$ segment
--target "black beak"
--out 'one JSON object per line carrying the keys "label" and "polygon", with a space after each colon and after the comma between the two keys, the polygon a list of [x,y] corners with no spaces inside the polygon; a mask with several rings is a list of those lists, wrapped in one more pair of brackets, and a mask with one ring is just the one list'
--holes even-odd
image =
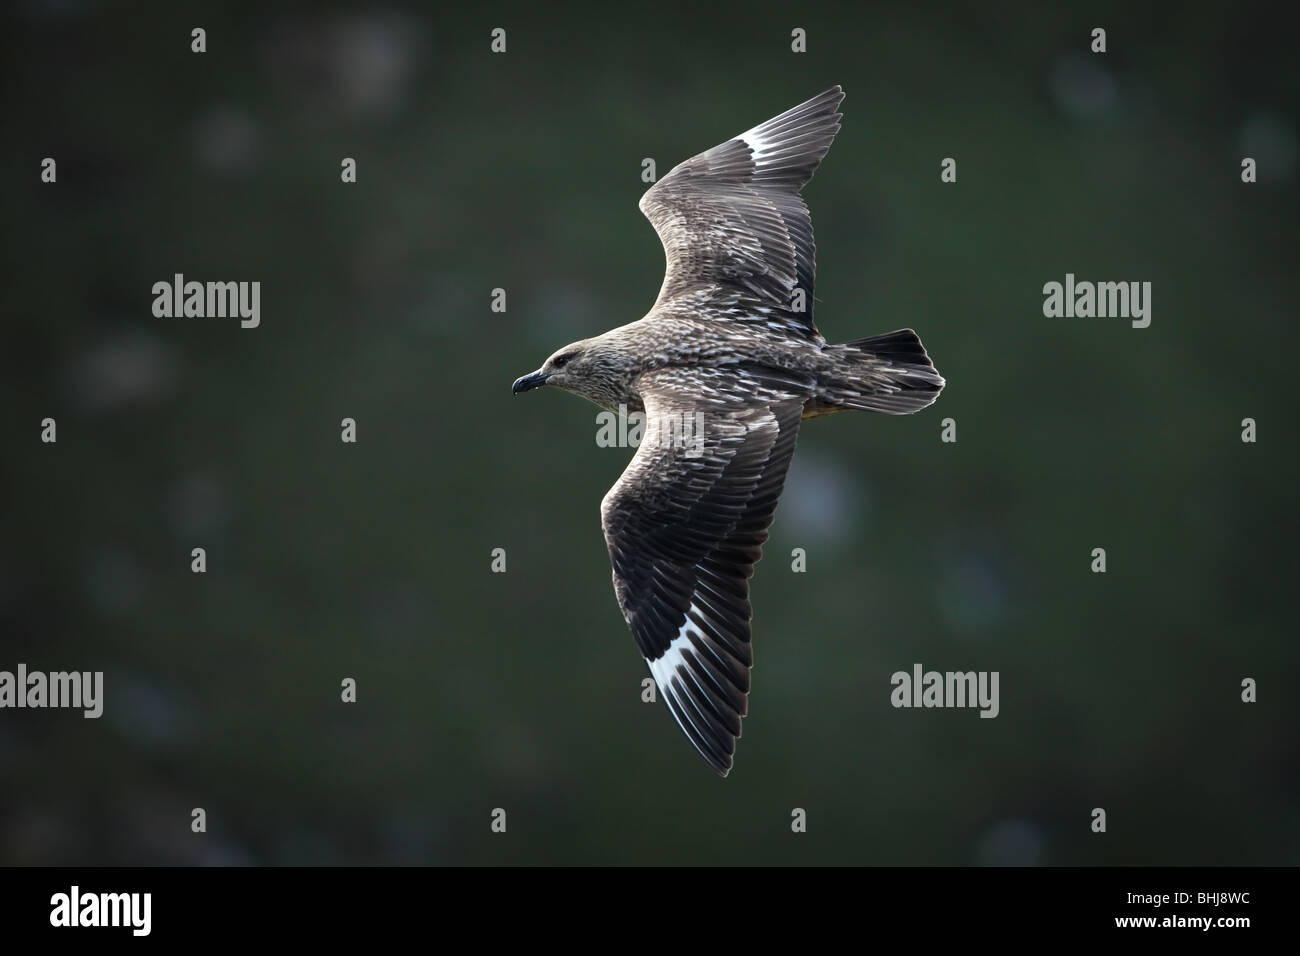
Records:
{"label": "black beak", "polygon": [[545,384],[549,375],[540,370],[519,378],[512,384],[512,393],[516,394],[539,387]]}

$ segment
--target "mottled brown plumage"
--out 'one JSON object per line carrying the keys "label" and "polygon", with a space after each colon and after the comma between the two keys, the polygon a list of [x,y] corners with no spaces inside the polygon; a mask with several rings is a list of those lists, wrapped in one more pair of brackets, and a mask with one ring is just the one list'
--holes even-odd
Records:
{"label": "mottled brown plumage", "polygon": [[839,345],[828,345],[812,321],[815,251],[810,217],[800,195],[839,130],[841,90],[837,87],[677,166],[642,196],[640,207],[661,237],[668,265],[656,303],[643,319],[556,351],[539,370],[514,382],[514,392],[549,384],[576,393],[607,409],[645,410],[646,434],[627,469],[602,501],[602,518],[619,606],[673,716],[699,752],[722,776],[729,772],[747,703],[751,658],[749,580],[763,549],[802,420],[852,408],[907,415],[933,403],[944,385],[915,333],[907,329]]}

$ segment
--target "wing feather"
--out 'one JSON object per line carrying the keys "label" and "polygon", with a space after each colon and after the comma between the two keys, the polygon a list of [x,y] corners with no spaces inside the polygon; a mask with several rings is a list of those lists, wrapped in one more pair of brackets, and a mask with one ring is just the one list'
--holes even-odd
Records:
{"label": "wing feather", "polygon": [[[810,214],[799,194],[831,146],[842,116],[837,109],[844,95],[838,85],[792,109],[678,165],[642,196],[639,206],[654,227],[665,249],[666,272],[655,307],[664,306],[681,293],[712,288],[719,300],[730,304],[738,293],[771,311],[760,318],[769,325],[779,316],[792,334],[819,338],[812,315],[815,274],[815,246]],[[754,320],[742,309],[736,313],[736,321]],[[796,290],[802,290],[802,310],[797,301]]]}
{"label": "wing feather", "polygon": [[[660,372],[654,384],[642,389],[647,415],[646,435],[627,470],[602,501],[602,522],[611,558],[615,593],[628,624],[673,717],[696,749],[722,776],[729,772],[747,703],[751,665],[749,580],[761,555],[793,452],[805,396],[774,393],[757,381],[748,390],[771,399],[760,404],[692,404],[700,384],[690,379],[702,370]],[[671,431],[664,423],[679,416],[704,425],[700,437]],[[666,447],[654,437],[676,433],[684,442]],[[712,375],[744,373],[706,370]]]}

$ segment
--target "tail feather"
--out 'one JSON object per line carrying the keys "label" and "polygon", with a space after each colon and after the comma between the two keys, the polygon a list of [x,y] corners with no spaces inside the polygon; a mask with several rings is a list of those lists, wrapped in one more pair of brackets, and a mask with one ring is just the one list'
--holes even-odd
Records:
{"label": "tail feather", "polygon": [[917,365],[934,368],[933,363],[914,329],[907,328],[866,338],[850,341],[844,347],[869,352],[878,357],[900,363]]}
{"label": "tail feather", "polygon": [[946,382],[935,368],[917,334],[912,329],[902,329],[880,335],[851,341],[833,349],[834,365],[819,390],[818,405],[828,406],[827,410],[862,409],[891,414],[910,414],[929,406],[936,400]]}

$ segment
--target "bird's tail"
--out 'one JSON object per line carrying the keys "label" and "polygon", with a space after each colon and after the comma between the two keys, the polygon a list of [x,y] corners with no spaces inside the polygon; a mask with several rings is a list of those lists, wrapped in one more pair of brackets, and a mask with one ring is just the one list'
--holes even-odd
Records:
{"label": "bird's tail", "polygon": [[831,365],[820,378],[817,402],[819,412],[846,409],[862,409],[898,415],[914,413],[934,403],[945,384],[916,333],[910,329],[904,329],[853,341],[825,350]]}

